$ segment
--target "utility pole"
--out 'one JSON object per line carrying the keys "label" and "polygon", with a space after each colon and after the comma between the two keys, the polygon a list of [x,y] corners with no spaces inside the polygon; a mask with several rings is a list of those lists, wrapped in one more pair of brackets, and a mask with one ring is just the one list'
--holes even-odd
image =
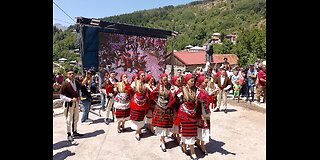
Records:
{"label": "utility pole", "polygon": [[174,75],[174,66],[173,68],[174,64],[174,48],[173,50],[174,42],[174,36],[172,39],[172,45],[171,58],[171,73],[170,71],[171,75],[171,79]]}
{"label": "utility pole", "polygon": [[174,75],[174,41],[175,37],[177,34],[178,33],[174,31],[175,29],[175,24],[174,20],[172,20],[173,24],[172,39],[172,45],[171,60],[171,70],[170,74],[171,78],[171,80]]}

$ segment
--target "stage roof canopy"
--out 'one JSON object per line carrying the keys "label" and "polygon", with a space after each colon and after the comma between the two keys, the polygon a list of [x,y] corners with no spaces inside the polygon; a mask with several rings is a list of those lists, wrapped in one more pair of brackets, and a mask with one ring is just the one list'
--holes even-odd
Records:
{"label": "stage roof canopy", "polygon": [[106,31],[107,32],[125,34],[137,35],[153,37],[165,38],[168,36],[172,36],[172,31],[165,30],[161,29],[156,29],[138,26],[126,24],[110,22],[92,18],[77,17],[77,23],[81,25],[81,24],[87,26],[98,27]]}

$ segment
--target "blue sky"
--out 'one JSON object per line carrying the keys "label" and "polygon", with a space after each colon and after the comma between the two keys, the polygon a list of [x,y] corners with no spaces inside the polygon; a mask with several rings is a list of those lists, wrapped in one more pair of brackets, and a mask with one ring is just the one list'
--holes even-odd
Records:
{"label": "blue sky", "polygon": [[[76,21],[75,17],[80,17],[80,16],[88,18],[101,18],[110,16],[123,14],[141,10],[162,7],[170,5],[174,5],[174,6],[182,4],[187,4],[196,0],[54,0],[55,3],[71,17]],[[53,6],[53,23],[59,23],[65,26],[68,26],[76,23],[59,9],[56,5],[52,4]]]}

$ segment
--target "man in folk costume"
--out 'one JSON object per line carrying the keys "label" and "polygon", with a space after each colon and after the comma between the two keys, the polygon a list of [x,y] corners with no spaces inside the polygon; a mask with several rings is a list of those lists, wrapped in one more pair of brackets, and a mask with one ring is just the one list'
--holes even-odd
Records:
{"label": "man in folk costume", "polygon": [[134,85],[131,85],[134,91],[134,95],[132,100],[130,104],[130,109],[131,107],[130,114],[130,120],[131,118],[133,124],[132,128],[137,130],[136,131],[135,137],[139,142],[141,138],[141,130],[144,125],[144,118],[149,107],[147,101],[147,89],[145,85],[145,75],[144,71],[140,71],[138,74],[138,78],[135,82]]}
{"label": "man in folk costume", "polygon": [[168,106],[168,105],[170,98],[170,89],[171,85],[168,82],[168,75],[164,73],[161,76],[160,83],[157,87],[151,94],[152,98],[154,95],[156,98],[156,104],[157,104],[154,110],[153,115],[152,123],[155,127],[155,132],[157,136],[160,136],[160,142],[161,142],[160,146],[163,152],[166,152],[166,145],[165,138],[169,133],[170,129],[172,128],[173,122],[173,115],[172,106]]}
{"label": "man in folk costume", "polygon": [[[106,117],[105,121],[107,125],[111,122],[114,122],[114,114],[113,109],[114,99],[115,93],[114,88],[113,88],[115,83],[119,81],[116,78],[116,73],[115,71],[111,71],[110,74],[109,83],[106,84],[107,99],[108,99],[107,107],[106,111],[107,109]],[[109,118],[110,110],[112,113],[112,120]]]}
{"label": "man in folk costume", "polygon": [[[107,98],[106,111],[106,115],[105,122],[108,126],[110,122],[114,121],[114,110],[113,112],[112,107],[114,103],[114,97],[115,93],[114,88],[114,84],[110,81],[110,77],[108,80],[106,80],[105,86]],[[111,110],[113,119],[111,120],[109,117],[110,112]]]}
{"label": "man in folk costume", "polygon": [[133,91],[127,78],[127,74],[124,73],[120,75],[120,82],[118,82],[114,84],[115,90],[118,93],[115,95],[114,102],[114,111],[116,118],[118,122],[117,132],[120,133],[124,131],[125,127],[125,122],[130,119],[130,107],[129,105],[131,100],[131,96],[130,95]]}
{"label": "man in folk costume", "polygon": [[197,99],[196,94],[196,88],[194,85],[194,79],[192,74],[187,74],[184,79],[186,83],[186,85],[182,87],[182,92],[177,96],[182,99],[182,103],[180,107],[178,112],[177,117],[174,123],[176,124],[180,124],[181,126],[181,132],[182,138],[181,136],[182,146],[182,152],[188,155],[186,148],[186,145],[189,145],[191,153],[191,159],[196,160],[198,159],[195,152],[194,147],[195,141],[196,143],[197,131],[197,117],[196,113],[197,109],[196,103]]}
{"label": "man in folk costume", "polygon": [[218,88],[219,88],[219,92],[217,96],[217,100],[218,100],[216,109],[215,110],[215,111],[219,111],[220,110],[221,102],[223,102],[224,110],[225,113],[227,113],[227,97],[228,91],[231,87],[231,81],[229,77],[227,76],[226,71],[224,68],[221,71],[221,75],[218,77],[217,78],[215,82],[215,87]]}
{"label": "man in folk costume", "polygon": [[147,101],[148,105],[149,105],[149,109],[147,110],[146,119],[147,128],[150,129],[148,130],[154,134],[155,132],[154,133],[154,128],[152,124],[152,114],[154,110],[156,103],[155,97],[152,97],[151,94],[156,88],[155,84],[154,83],[154,77],[150,74],[148,74],[147,78],[146,76],[146,81],[147,83],[145,84],[147,89],[148,89],[147,92],[148,97],[149,97]]}
{"label": "man in folk costume", "polygon": [[71,130],[72,128],[73,136],[83,136],[77,132],[77,124],[79,120],[79,105],[81,90],[80,92],[81,84],[77,81],[75,81],[74,74],[73,70],[68,70],[67,72],[67,76],[68,78],[63,82],[59,92],[60,96],[60,97],[64,102],[63,107],[64,105],[64,114],[66,118],[67,130],[67,138],[69,141],[73,141],[73,137],[71,135]]}
{"label": "man in folk costume", "polygon": [[208,92],[204,89],[206,88],[208,83],[208,79],[203,76],[199,76],[196,83],[196,87],[198,88],[196,95],[197,95],[197,112],[198,120],[197,139],[196,144],[200,149],[204,155],[207,155],[208,154],[205,148],[205,143],[209,142],[210,130],[209,132],[210,126],[210,117],[211,113],[209,108],[210,102],[210,96]]}
{"label": "man in folk costume", "polygon": [[[182,85],[182,81],[181,76],[176,76],[172,77],[171,81],[170,98],[168,106],[173,109],[173,122],[175,121],[180,105],[181,105],[180,100],[177,95],[181,92],[182,92],[181,87]],[[173,124],[172,129],[171,128],[172,135],[176,140],[178,145],[180,144],[180,140],[179,131],[180,124]]]}

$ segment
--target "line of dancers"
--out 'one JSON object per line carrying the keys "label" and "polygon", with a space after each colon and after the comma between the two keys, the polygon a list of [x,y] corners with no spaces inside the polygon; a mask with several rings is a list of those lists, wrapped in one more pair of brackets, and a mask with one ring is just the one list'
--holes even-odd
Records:
{"label": "line of dancers", "polygon": [[[193,145],[197,145],[204,155],[208,154],[205,148],[205,143],[209,142],[210,132],[210,113],[209,105],[215,105],[215,101],[212,101],[212,97],[217,95],[217,91],[209,84],[211,79],[201,75],[188,74],[184,76],[174,76],[169,83],[167,74],[163,73],[160,78],[159,83],[155,86],[155,78],[150,74],[146,75],[144,71],[140,71],[137,75],[133,76],[130,84],[126,73],[120,74],[120,82],[106,83],[106,89],[107,95],[112,92],[113,98],[113,111],[118,123],[116,132],[120,133],[124,131],[126,121],[131,120],[134,126],[130,126],[136,130],[135,137],[137,141],[141,141],[141,129],[144,127],[146,118],[147,127],[150,131],[158,136],[160,140],[160,147],[163,152],[166,152],[166,137],[171,134],[181,148],[182,152],[190,156],[191,159],[197,159]],[[186,150],[189,145],[190,152]]]}

